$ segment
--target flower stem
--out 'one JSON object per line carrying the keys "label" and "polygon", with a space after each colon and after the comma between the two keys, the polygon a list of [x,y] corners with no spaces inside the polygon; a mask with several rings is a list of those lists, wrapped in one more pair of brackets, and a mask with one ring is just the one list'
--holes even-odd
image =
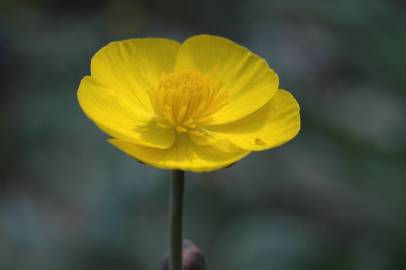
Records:
{"label": "flower stem", "polygon": [[170,266],[170,270],[183,270],[182,253],[182,242],[183,238],[182,233],[182,227],[183,205],[184,181],[184,171],[180,170],[171,170],[170,207],[170,222],[169,226],[170,240],[170,254],[169,258]]}

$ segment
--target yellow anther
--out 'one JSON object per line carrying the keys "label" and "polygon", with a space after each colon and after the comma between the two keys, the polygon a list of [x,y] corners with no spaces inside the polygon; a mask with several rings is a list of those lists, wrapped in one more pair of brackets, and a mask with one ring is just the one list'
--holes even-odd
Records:
{"label": "yellow anther", "polygon": [[186,127],[180,126],[176,126],[176,131],[180,133],[184,132],[188,132],[188,129],[184,128]]}

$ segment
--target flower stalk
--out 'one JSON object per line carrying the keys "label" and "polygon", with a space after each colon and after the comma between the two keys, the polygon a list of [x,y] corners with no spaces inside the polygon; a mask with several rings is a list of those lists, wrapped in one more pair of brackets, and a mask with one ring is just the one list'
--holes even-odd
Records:
{"label": "flower stalk", "polygon": [[169,258],[170,270],[183,270],[182,253],[182,239],[183,241],[182,231],[183,205],[184,183],[184,171],[180,170],[171,170],[170,197],[170,213],[169,230],[170,238],[169,245],[170,251]]}

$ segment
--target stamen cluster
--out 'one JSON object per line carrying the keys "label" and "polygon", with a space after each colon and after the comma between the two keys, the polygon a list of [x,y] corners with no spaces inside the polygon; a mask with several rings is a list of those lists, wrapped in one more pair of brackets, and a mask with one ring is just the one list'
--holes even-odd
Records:
{"label": "stamen cluster", "polygon": [[227,92],[222,89],[223,84],[207,75],[194,71],[182,71],[164,75],[161,79],[157,87],[149,91],[149,95],[156,118],[157,125],[163,128],[174,128],[177,132],[181,133],[185,132],[196,135],[202,135],[203,131],[200,128],[201,125],[209,122],[213,114],[218,111],[226,104],[228,96]]}

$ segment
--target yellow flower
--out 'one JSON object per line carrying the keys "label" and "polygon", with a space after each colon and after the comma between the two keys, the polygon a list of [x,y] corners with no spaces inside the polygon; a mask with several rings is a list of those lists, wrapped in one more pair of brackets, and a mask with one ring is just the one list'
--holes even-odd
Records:
{"label": "yellow flower", "polygon": [[208,171],[225,167],[241,159],[253,151],[265,150],[281,145],[296,136],[300,128],[299,106],[291,94],[285,90],[279,89],[278,77],[263,59],[241,46],[225,38],[207,35],[198,35],[191,37],[181,44],[173,40],[157,38],[132,39],[108,44],[94,55],[91,62],[91,75],[83,78],[79,87],[78,96],[80,105],[88,117],[102,130],[113,138],[108,141],[124,152],[145,163],[159,168],[188,170],[197,172]]}

